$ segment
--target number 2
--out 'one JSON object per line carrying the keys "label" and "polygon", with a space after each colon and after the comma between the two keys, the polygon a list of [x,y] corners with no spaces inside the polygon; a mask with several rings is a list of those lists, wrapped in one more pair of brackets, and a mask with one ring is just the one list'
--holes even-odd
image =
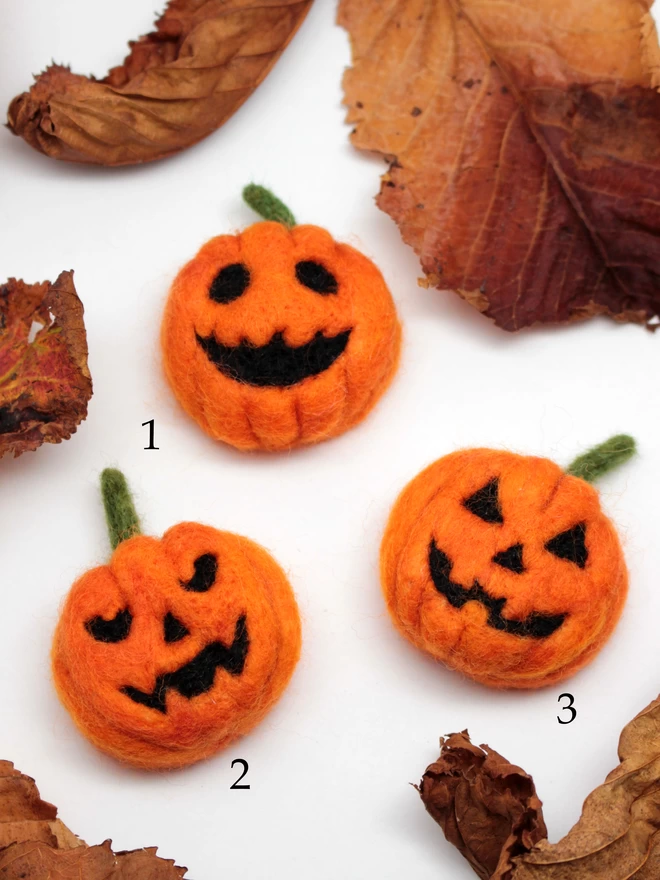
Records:
{"label": "number 2", "polygon": [[558,702],[564,698],[568,698],[568,704],[562,707],[562,711],[569,711],[572,717],[568,720],[563,720],[557,715],[557,719],[560,724],[570,724],[577,716],[577,711],[574,707],[574,698],[572,694],[568,693],[563,693],[558,698]]}
{"label": "number 2", "polygon": [[251,785],[247,784],[239,784],[246,775],[249,769],[247,760],[240,759],[234,759],[231,764],[232,769],[236,764],[242,765],[243,769],[242,773],[234,783],[230,786],[230,790],[235,789],[240,790],[238,789],[249,790]]}

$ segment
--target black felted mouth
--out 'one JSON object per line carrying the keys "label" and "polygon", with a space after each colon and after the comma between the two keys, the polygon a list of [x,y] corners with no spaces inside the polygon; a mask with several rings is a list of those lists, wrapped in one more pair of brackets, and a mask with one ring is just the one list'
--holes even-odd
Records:
{"label": "black felted mouth", "polygon": [[560,628],[568,614],[549,615],[537,612],[533,612],[522,620],[507,619],[501,615],[507,599],[491,597],[476,580],[471,588],[466,588],[450,579],[452,563],[444,552],[438,548],[433,538],[429,547],[429,568],[434,585],[438,592],[445,597],[452,607],[459,609],[471,601],[476,601],[488,611],[487,625],[497,630],[512,635],[537,639],[547,638]]}
{"label": "black felted mouth", "polygon": [[240,675],[243,671],[249,647],[249,638],[245,614],[236,621],[234,639],[229,647],[219,641],[209,643],[190,661],[175,671],[158,676],[153,692],[147,693],[132,686],[121,687],[121,692],[137,703],[166,714],[166,694],[169,689],[175,690],[185,698],[191,699],[209,691],[214,686],[216,670],[221,667],[234,676]]}
{"label": "black felted mouth", "polygon": [[213,335],[204,338],[196,334],[197,341],[209,359],[225,376],[239,382],[260,387],[288,387],[326,371],[344,351],[348,342],[351,331],[350,329],[333,336],[326,336],[319,330],[308,343],[296,347],[290,346],[285,342],[282,332],[277,332],[266,345],[256,346],[244,340],[236,346],[229,346],[218,342]]}

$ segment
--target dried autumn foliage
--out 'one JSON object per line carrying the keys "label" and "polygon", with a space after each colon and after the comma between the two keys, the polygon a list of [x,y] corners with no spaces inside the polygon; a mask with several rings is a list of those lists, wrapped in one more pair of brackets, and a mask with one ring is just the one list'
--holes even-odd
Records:
{"label": "dried autumn foliage", "polygon": [[484,746],[482,751],[471,744],[466,734],[456,734],[441,742],[442,751],[438,761],[427,769],[419,789],[427,810],[442,827],[448,840],[457,846],[483,880],[658,880],[660,876],[660,698],[653,702],[624,728],[619,741],[619,765],[585,801],[581,817],[569,833],[556,845],[546,840],[541,808],[531,777]]}
{"label": "dried autumn foliage", "polygon": [[135,851],[114,853],[109,840],[98,846],[89,846],[72,833],[57,817],[57,808],[41,799],[34,780],[16,771],[10,762],[0,760],[0,876],[5,880],[67,880],[72,877],[78,880],[171,880],[183,880],[187,869],[175,866],[172,861],[159,858],[154,847]]}
{"label": "dried autumn foliage", "polygon": [[560,842],[553,845],[545,841],[517,862],[511,880],[634,880],[658,880],[660,876],[660,699],[657,699],[628,724],[621,734],[618,751],[620,764],[594,792],[586,799],[580,820]]}
{"label": "dried autumn foliage", "polygon": [[12,100],[8,114],[8,127],[40,152],[57,159],[113,166],[139,163],[167,157],[198,142],[223,124],[253,92],[273,67],[306,15],[312,0],[170,0],[154,31],[129,44],[132,50],[122,65],[112,69],[104,79],[97,80],[72,73],[68,67],[53,65],[37,77],[32,88]]}
{"label": "dried autumn foliage", "polygon": [[[87,363],[88,351],[83,316],[83,307],[75,289],[72,272],[62,272],[54,284],[47,281],[30,285],[21,280],[10,279],[0,287],[0,457],[9,452],[17,456],[26,451],[35,450],[44,442],[56,443],[69,438],[87,414],[87,405],[92,393],[92,382]],[[30,342],[33,324],[41,327]]]}
{"label": "dried autumn foliage", "polygon": [[428,767],[418,789],[427,811],[442,828],[448,841],[454,844],[465,857],[482,880],[506,877],[513,857],[529,850],[537,843],[547,837],[541,803],[536,794],[532,778],[523,771],[486,746],[479,748],[471,743],[466,731],[441,740],[441,754],[438,761]]}
{"label": "dried autumn foliage", "polygon": [[427,285],[453,290],[508,331],[540,322],[562,322],[606,313],[621,321],[652,322],[660,311],[660,93],[660,51],[649,10],[653,0],[403,0],[394,4],[374,0],[340,0],[339,21],[350,33],[354,63],[343,79],[355,146],[383,154],[392,164],[382,183],[377,204],[397,221],[403,237],[419,254]]}

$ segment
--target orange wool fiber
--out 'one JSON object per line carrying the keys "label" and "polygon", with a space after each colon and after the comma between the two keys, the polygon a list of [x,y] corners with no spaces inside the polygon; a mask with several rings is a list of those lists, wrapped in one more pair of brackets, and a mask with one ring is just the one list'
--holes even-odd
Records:
{"label": "orange wool fiber", "polygon": [[[120,543],[108,564],[88,571],[75,582],[67,598],[55,633],[51,666],[58,695],[81,731],[101,750],[122,761],[147,769],[178,768],[208,757],[257,725],[285,690],[300,655],[301,629],[297,604],[285,573],[263,548],[244,537],[188,521],[170,528],[161,539],[137,535]],[[134,701],[132,695],[144,694],[151,705]]]}
{"label": "orange wool fiber", "polygon": [[[161,341],[166,375],[181,405],[206,433],[241,450],[285,450],[334,437],[356,425],[369,413],[391,381],[399,364],[401,328],[390,292],[377,266],[354,248],[335,241],[326,230],[312,225],[287,226],[264,220],[235,235],[224,235],[211,239],[177,275],[170,292],[163,319]],[[220,284],[229,266],[233,288]]]}
{"label": "orange wool fiber", "polygon": [[498,688],[535,688],[560,682],[587,664],[607,641],[621,614],[627,592],[628,577],[622,550],[614,526],[601,510],[597,491],[584,480],[567,474],[551,460],[486,449],[467,449],[445,456],[426,468],[406,486],[393,507],[381,546],[381,582],[390,614],[398,630],[419,649],[481,683]]}

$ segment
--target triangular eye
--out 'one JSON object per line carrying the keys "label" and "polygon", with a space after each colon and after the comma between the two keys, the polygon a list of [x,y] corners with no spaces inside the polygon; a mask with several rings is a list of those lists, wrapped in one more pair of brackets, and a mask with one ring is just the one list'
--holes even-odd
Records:
{"label": "triangular eye", "polygon": [[501,524],[504,522],[499,502],[498,492],[499,486],[499,478],[494,478],[472,495],[463,501],[463,506],[473,514],[486,522]]}
{"label": "triangular eye", "polygon": [[582,569],[585,567],[588,557],[588,552],[585,541],[586,529],[586,524],[583,522],[559,534],[545,544],[545,549],[557,557],[572,562]]}

